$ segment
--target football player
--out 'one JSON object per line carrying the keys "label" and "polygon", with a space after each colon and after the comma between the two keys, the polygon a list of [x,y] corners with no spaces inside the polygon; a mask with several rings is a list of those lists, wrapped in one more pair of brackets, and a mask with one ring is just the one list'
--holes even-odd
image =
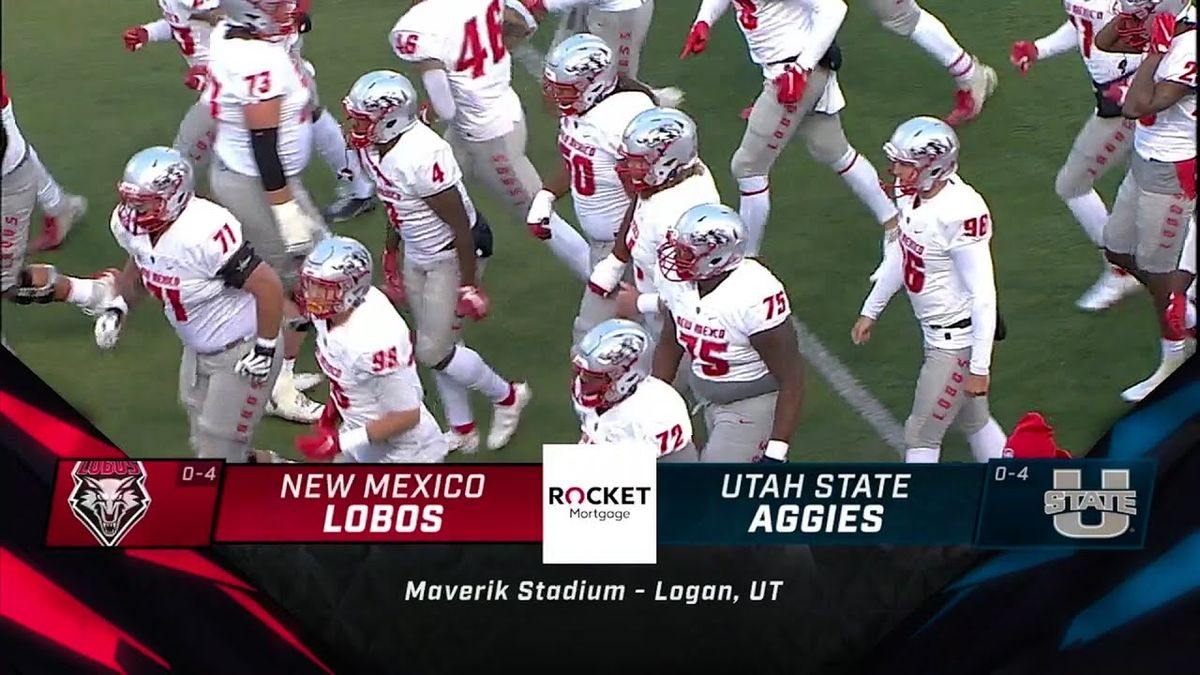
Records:
{"label": "football player", "polygon": [[758,261],[745,258],[746,232],[736,212],[721,204],[706,204],[690,208],[668,232],[658,251],[660,273],[667,282],[660,286],[664,312],[663,330],[654,352],[653,373],[657,378],[673,378],[685,353],[690,357],[690,388],[703,404],[708,438],[700,454],[703,462],[786,461],[789,443],[797,424],[804,395],[803,372],[787,294],[779,280]]}
{"label": "football player", "polygon": [[516,430],[522,411],[533,395],[529,385],[502,379],[477,352],[461,343],[461,319],[483,320],[489,310],[489,300],[479,286],[484,259],[492,254],[492,233],[465,190],[461,171],[449,143],[418,119],[419,104],[415,89],[405,76],[389,71],[374,71],[357,79],[343,103],[348,123],[347,136],[375,184],[391,223],[385,248],[385,278],[390,277],[395,295],[400,240],[404,243],[402,275],[404,290],[416,324],[415,358],[433,371],[450,430],[448,435],[452,449],[468,453],[477,451],[479,438],[468,398],[469,389],[481,393],[495,406],[487,447],[495,450],[507,444]]}
{"label": "football player", "polygon": [[1172,331],[1176,334],[1183,334],[1195,339],[1197,322],[1196,274],[1197,264],[1196,237],[1196,219],[1194,214],[1188,226],[1188,231],[1177,270],[1170,279],[1171,291],[1166,312],[1166,322],[1172,325]]}
{"label": "football player", "polygon": [[251,440],[281,366],[276,354],[283,309],[283,287],[277,274],[259,258],[234,215],[219,205],[194,195],[193,167],[176,149],[156,146],[136,153],[127,163],[118,190],[120,200],[111,217],[111,231],[128,258],[122,271],[113,270],[94,280],[59,275],[52,265],[29,265],[22,276],[22,291],[31,302],[67,301],[97,315],[95,341],[102,350],[115,347],[130,305],[147,292],[157,298],[184,347],[179,378],[179,394],[190,423],[189,441],[197,456],[241,463],[252,459]]}
{"label": "football player", "polygon": [[65,192],[45,167],[33,146],[25,140],[16,122],[14,106],[8,94],[4,73],[0,70],[0,119],[7,138],[3,158],[4,208],[3,237],[6,242],[2,253],[5,269],[19,270],[26,250],[30,246],[29,239],[30,224],[34,207],[39,205],[43,213],[43,231],[31,246],[36,251],[52,250],[60,246],[72,227],[86,212],[88,202],[85,198]]}
{"label": "football player", "polygon": [[1077,300],[1077,306],[1086,311],[1099,311],[1112,306],[1141,287],[1136,279],[1104,258],[1103,227],[1108,218],[1108,209],[1095,188],[1095,182],[1113,166],[1125,166],[1132,146],[1134,121],[1122,117],[1121,106],[1132,75],[1141,61],[1141,55],[1117,54],[1100,50],[1094,44],[1096,32],[1116,16],[1116,8],[1111,0],[1064,0],[1067,19],[1055,32],[1033,41],[1018,41],[1011,46],[1010,61],[1024,75],[1036,62],[1070,51],[1079,51],[1092,82],[1097,104],[1094,112],[1084,124],[1055,180],[1055,189],[1088,237],[1100,251],[1103,268],[1099,280]]}
{"label": "football player", "polygon": [[[547,58],[543,80],[543,92],[559,115],[559,148],[563,162],[562,168],[534,197],[526,222],[536,236],[544,237],[550,234],[547,228],[554,201],[570,192],[577,219],[590,245],[589,265],[592,269],[612,252],[616,235],[632,200],[617,174],[616,165],[623,132],[635,116],[656,106],[654,100],[642,87],[618,74],[613,49],[597,36],[581,32],[557,45]],[[574,342],[599,323],[615,316],[615,303],[611,299],[585,289],[574,327]]]}
{"label": "football player", "polygon": [[[744,135],[730,165],[741,195],[738,211],[747,230],[747,255],[757,256],[769,217],[770,201],[769,172],[778,156],[798,130],[806,140],[811,156],[837,173],[885,228],[894,227],[895,207],[880,187],[878,171],[846,141],[839,114],[845,104],[835,73],[842,60],[834,39],[848,9],[842,0],[759,0],[738,3],[737,22],[745,37],[752,61],[761,67],[764,79],[763,89],[750,110]],[[710,27],[729,6],[728,0],[703,0],[681,56],[685,58],[705,51]]]}
{"label": "football player", "polygon": [[1187,336],[1168,312],[1175,289],[1172,280],[1195,208],[1197,195],[1196,134],[1196,11],[1190,5],[1179,20],[1168,6],[1155,0],[1124,0],[1127,10],[1103,28],[1096,42],[1118,51],[1147,51],[1128,89],[1121,112],[1128,118],[1139,120],[1135,128],[1131,166],[1119,188],[1114,205],[1104,229],[1104,242],[1109,260],[1130,272],[1149,288],[1160,323],[1161,343],[1161,364],[1150,377],[1122,391],[1122,399],[1132,402],[1142,400],[1188,358]]}
{"label": "football player", "polygon": [[322,240],[307,257],[300,273],[300,286],[305,305],[305,314],[316,329],[316,357],[330,384],[330,403],[312,433],[296,439],[296,448],[310,461],[350,461],[364,463],[441,463],[448,452],[447,442],[434,418],[423,404],[423,389],[414,364],[413,337],[403,319],[382,292],[372,286],[372,262],[370,252],[358,241],[343,237],[332,237]]}
{"label": "football player", "polygon": [[[569,29],[558,32],[552,48],[556,47],[572,33],[587,32],[600,38],[611,48],[615,57],[615,66],[620,76],[637,81],[641,55],[654,11],[654,0],[521,0],[535,18],[541,21],[549,12],[564,13],[564,26],[578,23],[581,30],[575,31]],[[678,107],[684,100],[684,93],[676,87],[665,87],[652,90],[657,101],[667,107]],[[579,15],[580,21],[574,21],[570,15]]]}
{"label": "football player", "polygon": [[[400,59],[416,65],[437,118],[450,126],[449,136],[465,158],[463,162],[522,223],[542,182],[526,154],[526,124],[521,102],[511,86],[512,60],[504,43],[504,5],[502,0],[418,0],[397,22],[390,33],[392,48]],[[551,213],[547,229],[550,236],[545,240],[554,254],[582,281],[588,277],[588,245],[581,235],[557,214]]]}
{"label": "football player", "polygon": [[918,5],[916,0],[868,0],[884,28],[898,35],[909,38],[949,72],[956,84],[955,105],[945,118],[950,125],[958,125],[971,121],[979,115],[987,98],[991,96],[999,81],[994,70],[963,49],[941,21],[935,16]]}
{"label": "football player", "polygon": [[976,460],[983,462],[1001,456],[1006,436],[988,410],[991,357],[998,324],[995,282],[990,247],[993,225],[987,204],[979,194],[956,174],[960,145],[953,128],[936,118],[918,117],[901,124],[884,147],[895,183],[900,218],[898,237],[889,250],[851,333],[854,344],[865,345],[880,314],[903,285],[924,333],[925,357],[917,382],[912,411],[905,424],[905,462],[938,462],[943,438],[951,423],[965,434]]}
{"label": "football player", "polygon": [[[636,115],[622,134],[616,170],[627,191],[635,197],[630,214],[622,221],[612,252],[596,264],[588,284],[589,291],[607,297],[615,295],[617,315],[623,318],[640,321],[655,340],[662,334],[662,316],[660,310],[658,248],[665,239],[666,232],[677,223],[684,212],[696,205],[720,203],[720,197],[710,171],[699,157],[697,127],[692,119],[680,111],[668,108],[653,108]],[[621,282],[631,261],[634,285]]]}
{"label": "football player", "polygon": [[573,401],[581,423],[583,444],[636,444],[656,453],[660,462],[696,462],[699,457],[692,439],[692,426],[687,405],[681,395],[669,383],[646,374],[644,360],[652,351],[652,338],[639,324],[620,319],[609,319],[590,329],[572,350],[573,382]]}
{"label": "football player", "polygon": [[[256,251],[281,277],[289,298],[294,291],[300,264],[317,240],[326,235],[325,223],[300,179],[313,148],[311,94],[286,44],[297,29],[296,0],[223,0],[224,19],[214,28],[209,49],[208,91],[217,123],[215,158],[209,169],[209,184],[215,199],[237,216]],[[267,407],[268,413],[299,423],[313,423],[321,416],[321,406],[302,393],[320,380],[314,373],[297,377],[293,368],[305,337],[302,332],[288,328],[284,333],[283,364]],[[298,306],[290,299],[285,303],[285,315],[292,321],[300,318]]]}
{"label": "football player", "polygon": [[[220,0],[157,0],[163,17],[150,23],[128,28],[122,36],[128,51],[140,51],[147,43],[175,40],[188,67],[184,80],[185,86],[202,93],[182,120],[173,146],[189,157],[198,172],[207,165],[215,137],[215,117],[211,94],[205,95],[208,76],[208,52],[212,29],[221,18]],[[288,37],[289,47],[305,84],[313,93],[313,141],[318,152],[331,169],[338,184],[338,199],[323,212],[329,222],[342,222],[374,208],[371,184],[347,149],[336,119],[317,102],[314,66],[300,55],[302,44],[301,34],[311,29],[312,23],[307,11],[308,0],[295,2],[296,30]],[[249,5],[248,11],[269,14],[283,12],[285,4],[275,0],[234,0],[234,4]]]}

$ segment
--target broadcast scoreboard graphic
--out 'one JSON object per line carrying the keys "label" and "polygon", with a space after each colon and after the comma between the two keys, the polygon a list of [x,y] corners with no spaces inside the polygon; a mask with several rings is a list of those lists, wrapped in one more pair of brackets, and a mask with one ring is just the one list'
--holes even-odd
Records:
{"label": "broadcast scoreboard graphic", "polygon": [[1156,466],[1154,460],[994,460],[986,464],[898,464],[662,465],[636,458],[624,449],[610,449],[625,470],[597,472],[605,449],[598,446],[547,446],[544,465],[232,465],[210,460],[61,460],[58,465],[45,543],[54,547],[195,547],[231,543],[483,543],[487,542],[542,543],[544,563],[654,563],[658,545],[759,545],[782,544],[889,545],[972,545],[982,548],[1141,548],[1145,541]]}

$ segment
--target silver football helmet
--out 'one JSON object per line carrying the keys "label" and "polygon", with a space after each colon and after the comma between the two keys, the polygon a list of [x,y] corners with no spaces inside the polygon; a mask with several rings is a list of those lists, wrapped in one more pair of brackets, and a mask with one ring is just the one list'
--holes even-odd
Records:
{"label": "silver football helmet", "polygon": [[677,224],[668,231],[664,243],[658,248],[658,262],[661,273],[670,281],[692,281],[709,279],[734,269],[744,260],[746,247],[746,229],[737,211],[720,204],[701,204],[688,209],[681,217]]}
{"label": "silver football helmet", "polygon": [[698,148],[698,131],[695,123],[689,116],[676,109],[658,107],[644,111],[633,118],[625,130],[618,150],[619,156],[615,169],[627,190],[637,192],[662,185],[699,161]]}
{"label": "silver football helmet", "polygon": [[911,119],[899,125],[883,148],[885,154],[892,163],[905,165],[915,168],[915,172],[904,178],[897,177],[896,191],[902,194],[912,194],[930,189],[939,181],[947,179],[956,171],[960,145],[956,133],[947,123],[933,117],[924,116]]}
{"label": "silver football helmet", "polygon": [[294,34],[298,31],[301,12],[300,0],[221,0],[220,7],[231,24],[244,27],[259,37],[272,40]]}
{"label": "silver football helmet", "polygon": [[376,70],[363,75],[353,84],[343,103],[348,125],[347,141],[353,147],[361,149],[374,144],[387,143],[414,126],[418,122],[419,109],[417,92],[409,80],[401,74],[386,70]]}
{"label": "silver football helmet", "polygon": [[543,93],[562,115],[568,116],[584,114],[616,88],[618,79],[617,67],[614,52],[600,37],[587,33],[579,33],[568,38],[556,46],[546,57],[543,79]]}
{"label": "silver football helmet", "polygon": [[168,147],[156,146],[137,152],[126,164],[121,181],[116,185],[120,200],[116,210],[119,221],[133,234],[150,234],[166,229],[180,216],[194,194],[194,177],[192,165],[176,150]]}
{"label": "silver football helmet", "polygon": [[307,316],[316,319],[325,319],[357,307],[365,298],[372,284],[372,256],[363,244],[349,237],[335,236],[323,239],[305,259],[300,272],[299,291]]}
{"label": "silver football helmet", "polygon": [[572,349],[572,365],[575,376],[573,380],[573,396],[576,404],[585,408],[593,408],[611,406],[629,396],[647,374],[637,366],[644,355],[651,347],[652,341],[647,331],[638,324],[624,319],[610,319],[599,324],[586,333]]}

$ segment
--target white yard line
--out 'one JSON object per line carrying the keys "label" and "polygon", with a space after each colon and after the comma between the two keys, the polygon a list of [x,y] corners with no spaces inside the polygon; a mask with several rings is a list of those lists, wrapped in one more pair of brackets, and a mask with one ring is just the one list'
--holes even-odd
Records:
{"label": "white yard line", "polygon": [[904,435],[903,426],[888,410],[815,335],[805,324],[793,316],[792,321],[797,333],[800,354],[816,369],[833,388],[875,431],[882,440],[900,455],[904,454]]}

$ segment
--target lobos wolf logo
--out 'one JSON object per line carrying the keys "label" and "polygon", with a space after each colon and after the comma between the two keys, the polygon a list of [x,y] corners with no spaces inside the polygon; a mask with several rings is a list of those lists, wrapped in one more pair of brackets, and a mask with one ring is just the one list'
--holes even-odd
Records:
{"label": "lobos wolf logo", "polygon": [[143,463],[138,461],[92,460],[76,462],[72,472],[74,487],[68,498],[73,513],[103,546],[116,546],[135,525],[145,516],[151,501],[150,496],[145,487],[146,474]]}

